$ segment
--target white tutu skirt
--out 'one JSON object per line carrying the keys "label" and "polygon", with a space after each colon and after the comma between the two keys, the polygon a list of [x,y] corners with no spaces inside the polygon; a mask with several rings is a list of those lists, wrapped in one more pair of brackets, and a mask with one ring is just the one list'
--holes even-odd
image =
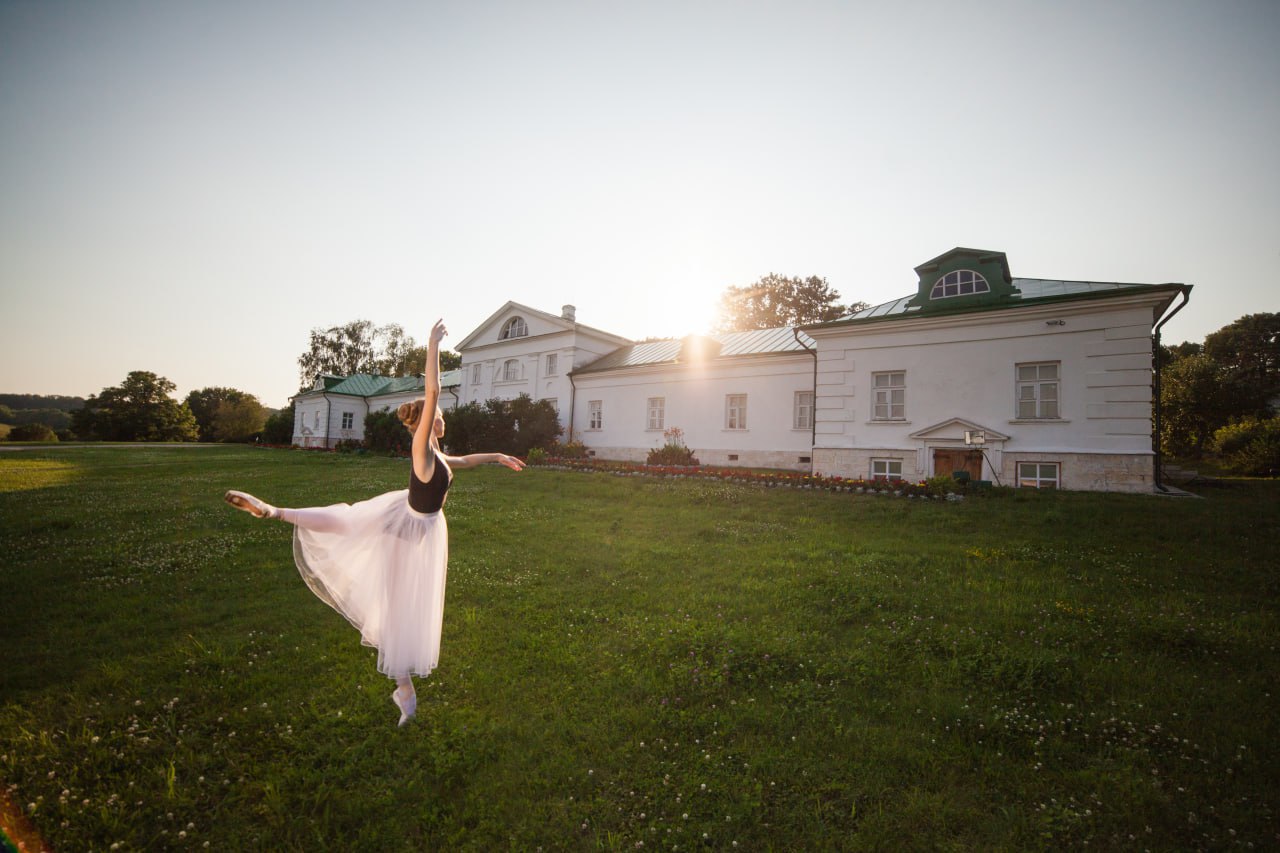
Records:
{"label": "white tutu skirt", "polygon": [[447,527],[443,512],[424,514],[409,508],[406,488],[353,504],[339,504],[324,508],[326,519],[324,532],[295,525],[294,558],[302,577],[316,595],[348,619],[360,632],[363,644],[378,648],[377,670],[393,678],[409,675],[426,676],[438,665],[448,556]]}

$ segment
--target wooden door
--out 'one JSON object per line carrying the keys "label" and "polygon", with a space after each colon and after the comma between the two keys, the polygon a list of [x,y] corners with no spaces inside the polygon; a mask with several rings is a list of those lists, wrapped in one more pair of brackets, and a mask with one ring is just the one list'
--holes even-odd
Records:
{"label": "wooden door", "polygon": [[982,471],[982,451],[962,449],[944,449],[940,448],[934,450],[933,458],[934,466],[934,476],[951,476],[954,471],[961,470],[968,472],[970,479],[975,480],[981,479]]}

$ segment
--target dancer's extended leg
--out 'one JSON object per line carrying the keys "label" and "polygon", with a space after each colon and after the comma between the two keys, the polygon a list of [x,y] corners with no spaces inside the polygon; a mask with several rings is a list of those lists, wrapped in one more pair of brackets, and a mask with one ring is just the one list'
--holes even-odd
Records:
{"label": "dancer's extended leg", "polygon": [[333,509],[322,507],[314,508],[278,508],[276,518],[310,531],[329,533],[346,533],[349,529],[349,522],[345,514]]}

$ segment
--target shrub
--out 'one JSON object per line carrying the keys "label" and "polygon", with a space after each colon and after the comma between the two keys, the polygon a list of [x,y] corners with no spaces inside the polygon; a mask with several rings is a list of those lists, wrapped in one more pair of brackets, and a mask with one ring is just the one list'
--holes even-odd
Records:
{"label": "shrub", "polygon": [[401,422],[394,409],[368,413],[364,421],[365,438],[364,446],[371,450],[396,455],[408,456],[411,452],[412,435]]}
{"label": "shrub", "polygon": [[1221,459],[1224,466],[1233,473],[1260,476],[1277,476],[1280,472],[1280,419],[1274,418],[1262,420],[1251,418],[1216,430],[1213,439],[1213,450]]}
{"label": "shrub", "polygon": [[926,489],[928,494],[933,495],[943,495],[955,493],[960,487],[957,481],[951,475],[941,475],[929,478],[926,482]]}
{"label": "shrub", "polygon": [[546,400],[534,401],[525,393],[513,400],[490,399],[483,404],[473,402],[445,412],[446,431],[444,441],[452,453],[460,455],[475,452],[501,452],[524,457],[534,448],[550,449],[562,431],[555,408]]}
{"label": "shrub", "polygon": [[283,445],[288,445],[292,443],[294,426],[295,414],[294,404],[290,402],[289,406],[271,415],[266,419],[262,434],[262,440],[268,444]]}
{"label": "shrub", "polygon": [[574,440],[563,444],[557,442],[553,443],[548,450],[549,455],[556,458],[569,459],[584,459],[588,458],[588,449],[581,441]]}
{"label": "shrub", "polygon": [[692,450],[685,445],[683,431],[678,427],[672,427],[664,431],[664,445],[650,450],[645,463],[651,465],[676,466],[697,466],[701,463],[693,454]]}
{"label": "shrub", "polygon": [[525,461],[529,465],[537,465],[545,462],[548,455],[544,449],[535,447],[530,450]]}
{"label": "shrub", "polygon": [[57,442],[58,438],[53,429],[44,423],[29,423],[16,426],[11,429],[8,436],[9,441],[24,441]]}

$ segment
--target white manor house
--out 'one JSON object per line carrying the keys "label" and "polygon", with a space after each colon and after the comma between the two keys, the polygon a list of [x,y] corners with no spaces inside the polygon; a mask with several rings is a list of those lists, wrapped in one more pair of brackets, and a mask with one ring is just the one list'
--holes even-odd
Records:
{"label": "white manor house", "polygon": [[[1090,282],[1013,278],[1003,252],[956,248],[915,268],[919,282],[914,293],[827,323],[640,343],[578,323],[573,305],[556,315],[509,301],[457,344],[462,368],[444,374],[442,407],[527,395],[554,404],[568,440],[581,441],[597,459],[641,461],[677,426],[703,465],[788,469],[830,476],[916,480],[960,471],[1005,485],[1148,493],[1156,483],[1153,437],[1153,355],[1160,325],[1187,303],[1191,285]],[[331,447],[342,439],[362,439],[364,414],[397,406],[421,394],[421,378],[319,377],[313,388],[296,396],[294,444]]]}

